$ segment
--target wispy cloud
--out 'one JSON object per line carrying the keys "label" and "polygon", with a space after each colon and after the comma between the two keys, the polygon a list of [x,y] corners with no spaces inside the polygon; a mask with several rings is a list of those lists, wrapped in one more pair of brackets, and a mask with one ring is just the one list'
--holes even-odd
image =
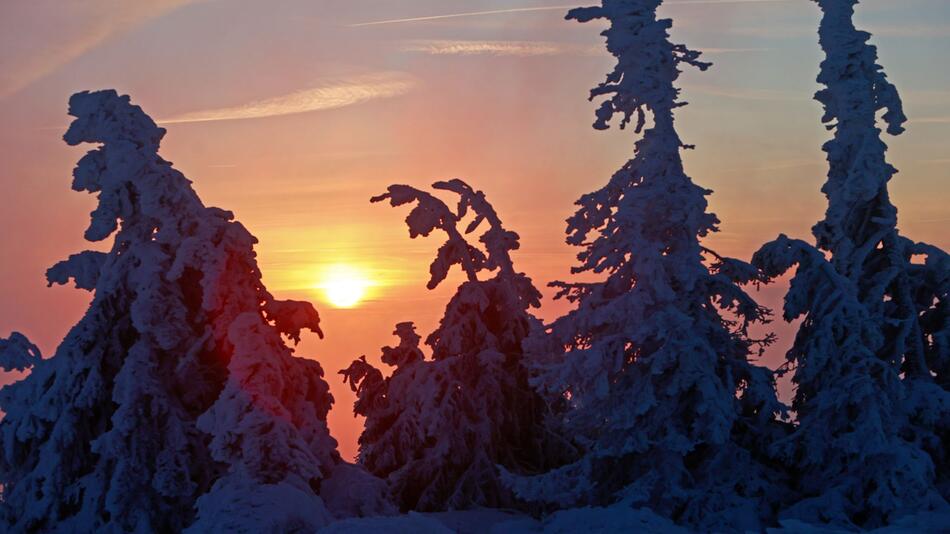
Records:
{"label": "wispy cloud", "polygon": [[74,3],[37,0],[4,0],[0,5],[0,99],[13,94],[61,68],[114,36],[131,30],[145,22],[168,13],[196,0],[151,0],[147,2],[108,2],[101,0]]}
{"label": "wispy cloud", "polygon": [[[421,53],[432,55],[475,55],[516,56],[520,57],[565,55],[574,56],[597,56],[607,54],[602,45],[588,45],[547,41],[510,41],[460,40],[409,40],[402,43],[401,50],[406,52]],[[768,51],[768,48],[700,48],[696,48],[708,54],[720,54],[758,52]]]}
{"label": "wispy cloud", "polygon": [[370,100],[400,96],[410,91],[417,82],[405,73],[385,72],[370,75],[366,75],[329,83],[279,96],[255,101],[235,106],[189,112],[158,121],[163,124],[167,124],[246,119],[278,116],[345,107]]}
{"label": "wispy cloud", "polygon": [[[502,9],[442,14],[380,20],[355,23],[347,25],[351,27],[358,27],[433,21],[458,18],[535,12],[554,11],[565,11],[578,7],[577,3],[568,5],[557,5]],[[663,4],[668,6],[687,5],[726,4],[768,4],[789,2],[795,0],[671,0]]]}
{"label": "wispy cloud", "polygon": [[403,42],[402,51],[428,54],[433,55],[486,55],[509,56],[542,56],[565,55],[596,55],[602,53],[603,47],[545,41],[487,41],[465,40],[414,40]]}

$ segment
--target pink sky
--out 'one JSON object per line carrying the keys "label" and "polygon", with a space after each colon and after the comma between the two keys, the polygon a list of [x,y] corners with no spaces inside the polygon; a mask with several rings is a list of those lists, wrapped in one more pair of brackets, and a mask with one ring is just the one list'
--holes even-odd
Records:
{"label": "pink sky", "polygon": [[[341,2],[218,0],[135,3],[99,0],[71,2],[13,0],[0,4],[0,179],[6,200],[0,218],[0,336],[23,330],[49,354],[86,307],[90,295],[72,288],[46,288],[43,273],[56,261],[90,246],[81,239],[94,199],[69,190],[71,169],[84,151],[62,144],[67,96],[78,90],[112,87],[126,94],[169,129],[161,152],[192,180],[206,204],[229,209],[260,239],[259,258],[267,286],[280,297],[313,300],[322,314],[327,340],[306,336],[297,353],[321,360],[337,401],[329,419],[344,455],[352,456],[360,426],[351,416],[352,397],[336,372],[362,353],[376,359],[397,321],[415,320],[424,334],[434,327],[458,277],[432,292],[425,291],[428,263],[440,243],[435,239],[410,241],[402,222],[406,212],[367,202],[392,182],[420,186],[457,176],[485,191],[507,225],[523,236],[515,263],[540,285],[568,275],[574,251],[563,244],[563,223],[578,195],[598,187],[632,154],[633,132],[591,130],[594,108],[585,97],[611,65],[595,26],[564,22],[556,1],[353,1]],[[708,73],[686,73],[681,84],[691,105],[678,113],[682,137],[698,149],[687,154],[687,170],[698,183],[716,191],[709,204],[723,221],[722,232],[708,241],[721,252],[743,258],[780,232],[804,238],[825,207],[820,188],[825,173],[820,145],[829,135],[819,123],[820,106],[810,99],[820,58],[816,35],[818,9],[804,0],[669,2],[664,13],[675,17],[674,38],[706,51],[715,65]],[[891,161],[901,170],[891,187],[904,235],[949,249],[950,75],[944,67],[950,36],[950,6],[944,0],[864,0],[857,21],[873,33],[889,76],[902,92],[910,121],[907,134],[889,140]],[[334,309],[314,287],[324,266],[339,263],[362,265],[378,283],[370,299],[354,309]],[[783,288],[768,288],[763,301],[775,306]],[[546,300],[542,316],[554,317],[564,307]],[[785,346],[789,328],[779,328]],[[781,359],[781,347],[769,359]]]}

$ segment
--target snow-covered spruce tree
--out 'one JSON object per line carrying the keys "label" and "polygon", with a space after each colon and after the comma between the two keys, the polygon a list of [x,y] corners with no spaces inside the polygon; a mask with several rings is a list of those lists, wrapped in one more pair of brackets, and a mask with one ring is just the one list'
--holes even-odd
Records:
{"label": "snow-covered spruce tree", "polygon": [[[68,112],[75,117],[64,137],[68,144],[99,143],[75,167],[73,189],[98,194],[98,204],[85,235],[92,242],[115,236],[109,252],[81,252],[48,270],[50,284],[74,281],[77,287],[95,292],[90,308],[49,359],[19,356],[33,365],[31,375],[1,391],[0,408],[7,414],[0,425],[0,483],[3,487],[0,523],[4,532],[175,532],[192,525],[198,531],[229,531],[229,524],[261,532],[272,527],[317,527],[328,515],[317,493],[321,481],[340,460],[324,419],[332,401],[318,362],[293,357],[280,334],[298,340],[304,327],[319,333],[317,313],[309,303],[276,300],[264,289],[253,249],[256,239],[226,211],[203,206],[185,177],[157,154],[164,131],[126,97],[109,90],[72,95]],[[4,348],[4,366],[18,363]]]}
{"label": "snow-covered spruce tree", "polygon": [[[434,184],[434,188],[458,193],[460,199],[456,213],[431,194],[403,185],[393,185],[373,202],[388,199],[393,206],[417,202],[406,220],[412,237],[443,230],[448,237],[431,266],[430,290],[444,280],[451,266],[459,264],[468,278],[450,301],[438,328],[425,340],[432,350],[432,360],[424,360],[412,322],[398,324],[394,333],[400,338],[399,346],[383,348],[382,361],[396,369],[387,379],[362,357],[341,373],[358,394],[355,412],[366,417],[366,427],[360,439],[360,461],[372,473],[387,480],[396,501],[404,509],[431,511],[479,506],[511,506],[517,503],[501,480],[498,465],[523,475],[547,469],[573,450],[546,427],[548,408],[528,384],[528,374],[522,362],[521,342],[538,323],[528,310],[539,305],[540,294],[526,275],[515,272],[509,252],[519,247],[518,234],[504,229],[502,223],[482,192],[477,192],[458,179]],[[475,216],[465,233],[473,233],[484,220],[490,228],[479,237],[485,251],[468,243],[457,226],[470,210]],[[492,278],[478,280],[479,272],[498,270]]]}
{"label": "snow-covered spruce tree", "polygon": [[577,308],[549,325],[547,332],[527,339],[525,348],[538,370],[536,383],[570,403],[565,422],[587,451],[578,461],[541,476],[511,481],[521,497],[563,505],[625,503],[645,508],[700,530],[755,529],[773,519],[779,493],[773,486],[780,477],[761,454],[767,443],[784,430],[775,417],[784,410],[775,398],[772,372],[749,362],[751,356],[771,339],[751,340],[747,331],[749,324],[768,321],[768,313],[738,286],[758,279],[753,266],[715,254],[700,244],[700,239],[717,230],[718,218],[706,211],[709,191],[694,184],[684,171],[680,151],[685,148],[674,127],[674,110],[684,105],[674,84],[683,65],[707,69],[699,53],[668,41],[672,21],[655,17],[660,0],[604,0],[601,6],[573,9],[566,18],[584,22],[605,17],[607,48],[619,61],[590,97],[608,96],[596,113],[595,129],[605,129],[615,114],[622,115],[621,129],[636,115],[636,132],[644,135],[635,145],[634,157],[610,178],[606,186],[579,199],[577,212],[568,220],[568,243],[582,247],[574,272],[600,274],[604,280],[592,283],[554,283]]}
{"label": "snow-covered spruce tree", "polygon": [[776,446],[791,463],[801,501],[785,512],[784,516],[848,527],[875,527],[892,521],[895,517],[940,503],[934,492],[935,472],[945,486],[950,468],[947,455],[950,408],[948,362],[950,358],[950,259],[942,250],[901,237],[897,230],[897,210],[890,202],[886,184],[897,171],[885,160],[886,148],[876,123],[880,110],[889,134],[901,134],[905,120],[899,95],[878,64],[876,48],[868,43],[870,34],[856,29],[852,20],[856,0],[821,0],[820,44],[826,55],[817,81],[826,87],[815,95],[826,111],[822,120],[835,136],[823,146],[830,168],[823,190],[829,201],[825,219],[813,228],[818,248],[781,236],[758,252],[753,261],[771,279],[798,265],[785,304],[785,319],[803,318],[802,326],[787,357],[797,388],[793,406],[797,413],[798,430]]}

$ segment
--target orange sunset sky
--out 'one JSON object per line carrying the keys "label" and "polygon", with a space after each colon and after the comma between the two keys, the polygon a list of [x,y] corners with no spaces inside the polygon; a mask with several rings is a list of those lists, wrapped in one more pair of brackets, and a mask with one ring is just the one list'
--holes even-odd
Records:
{"label": "orange sunset sky", "polygon": [[[71,168],[86,150],[64,145],[67,97],[78,90],[112,88],[125,93],[168,130],[161,153],[189,178],[206,204],[229,209],[260,240],[257,253],[267,286],[277,297],[312,300],[322,315],[326,340],[307,334],[296,353],[321,361],[337,400],[329,420],[344,455],[352,458],[361,424],[351,416],[352,396],[336,372],[362,353],[375,359],[398,321],[414,320],[424,335],[433,328],[460,278],[455,274],[434,292],[424,289],[439,237],[410,240],[403,221],[407,211],[367,202],[392,182],[421,186],[456,176],[485,191],[508,227],[523,237],[514,261],[540,286],[568,275],[575,251],[563,243],[564,222],[578,196],[599,187],[632,154],[633,131],[595,132],[587,92],[613,64],[598,34],[601,26],[563,21],[567,4],[526,0],[276,0],[154,0],[150,2],[6,0],[0,4],[0,183],[4,200],[0,214],[0,337],[22,330],[49,355],[88,305],[90,294],[67,287],[46,288],[44,271],[57,261],[92,245],[81,238],[95,199],[69,190]],[[708,72],[686,72],[680,84],[690,105],[677,113],[682,138],[698,147],[686,155],[687,170],[698,183],[715,191],[709,204],[722,220],[722,232],[706,241],[719,252],[747,259],[758,246],[782,232],[805,239],[823,211],[824,157],[819,147],[829,135],[819,122],[820,106],[811,99],[821,56],[816,37],[819,9],[808,0],[667,0],[662,13],[674,18],[673,39],[704,51],[714,65]],[[891,187],[904,235],[950,249],[950,147],[950,71],[944,54],[950,44],[950,4],[945,0],[865,0],[858,6],[858,25],[873,33],[885,70],[901,92],[909,121],[905,135],[888,139],[890,161],[900,170]],[[334,308],[322,290],[327,272],[342,265],[364,273],[371,284],[364,299],[352,308]],[[779,362],[791,330],[777,326],[781,339],[767,361]],[[772,287],[759,294],[765,304],[779,306],[783,287]],[[546,299],[540,314],[550,320],[565,308]]]}

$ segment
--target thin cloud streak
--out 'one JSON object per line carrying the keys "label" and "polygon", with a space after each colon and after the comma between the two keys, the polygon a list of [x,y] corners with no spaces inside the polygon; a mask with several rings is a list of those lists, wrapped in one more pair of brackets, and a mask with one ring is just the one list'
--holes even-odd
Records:
{"label": "thin cloud streak", "polygon": [[[562,10],[566,11],[579,6],[571,5],[544,6],[502,9],[423,16],[363,22],[350,24],[346,27],[359,27],[431,21],[457,18],[508,14],[538,12]],[[680,0],[678,1],[670,1],[665,4],[669,6],[686,5],[744,4],[762,4],[785,3],[793,0]]]}
{"label": "thin cloud streak", "polygon": [[[404,40],[401,50],[405,52],[426,54],[439,56],[444,55],[481,55],[526,57],[537,56],[599,56],[607,54],[602,45],[585,45],[573,43],[563,43],[548,41],[490,41],[468,40]],[[710,55],[733,53],[762,52],[770,50],[766,48],[711,48],[697,48]]]}
{"label": "thin cloud streak", "polygon": [[[33,41],[20,34],[35,24],[48,24],[45,20],[41,22],[29,19],[43,17],[42,3],[14,2],[4,5],[0,22],[0,44],[5,50],[0,56],[0,99],[10,96],[51,74],[113,37],[131,30],[150,20],[157,18],[197,0],[154,0],[149,2],[133,2],[116,5],[102,2],[90,2],[77,11],[75,18],[63,17],[75,22],[75,28],[59,28],[60,23],[56,19],[48,29],[54,32],[43,44],[24,48],[21,43]],[[63,9],[72,9],[77,7],[66,4]]]}
{"label": "thin cloud streak", "polygon": [[377,74],[355,77],[345,81],[310,88],[271,98],[259,100],[236,106],[206,110],[194,111],[157,121],[162,124],[169,124],[262,118],[340,108],[376,99],[396,97],[407,93],[416,85],[416,81],[405,73],[379,73]]}
{"label": "thin cloud streak", "polygon": [[405,42],[402,47],[403,51],[408,52],[423,53],[431,55],[484,55],[507,56],[523,56],[586,55],[598,55],[602,53],[602,46],[589,46],[543,41],[477,41],[455,40],[414,40]]}

